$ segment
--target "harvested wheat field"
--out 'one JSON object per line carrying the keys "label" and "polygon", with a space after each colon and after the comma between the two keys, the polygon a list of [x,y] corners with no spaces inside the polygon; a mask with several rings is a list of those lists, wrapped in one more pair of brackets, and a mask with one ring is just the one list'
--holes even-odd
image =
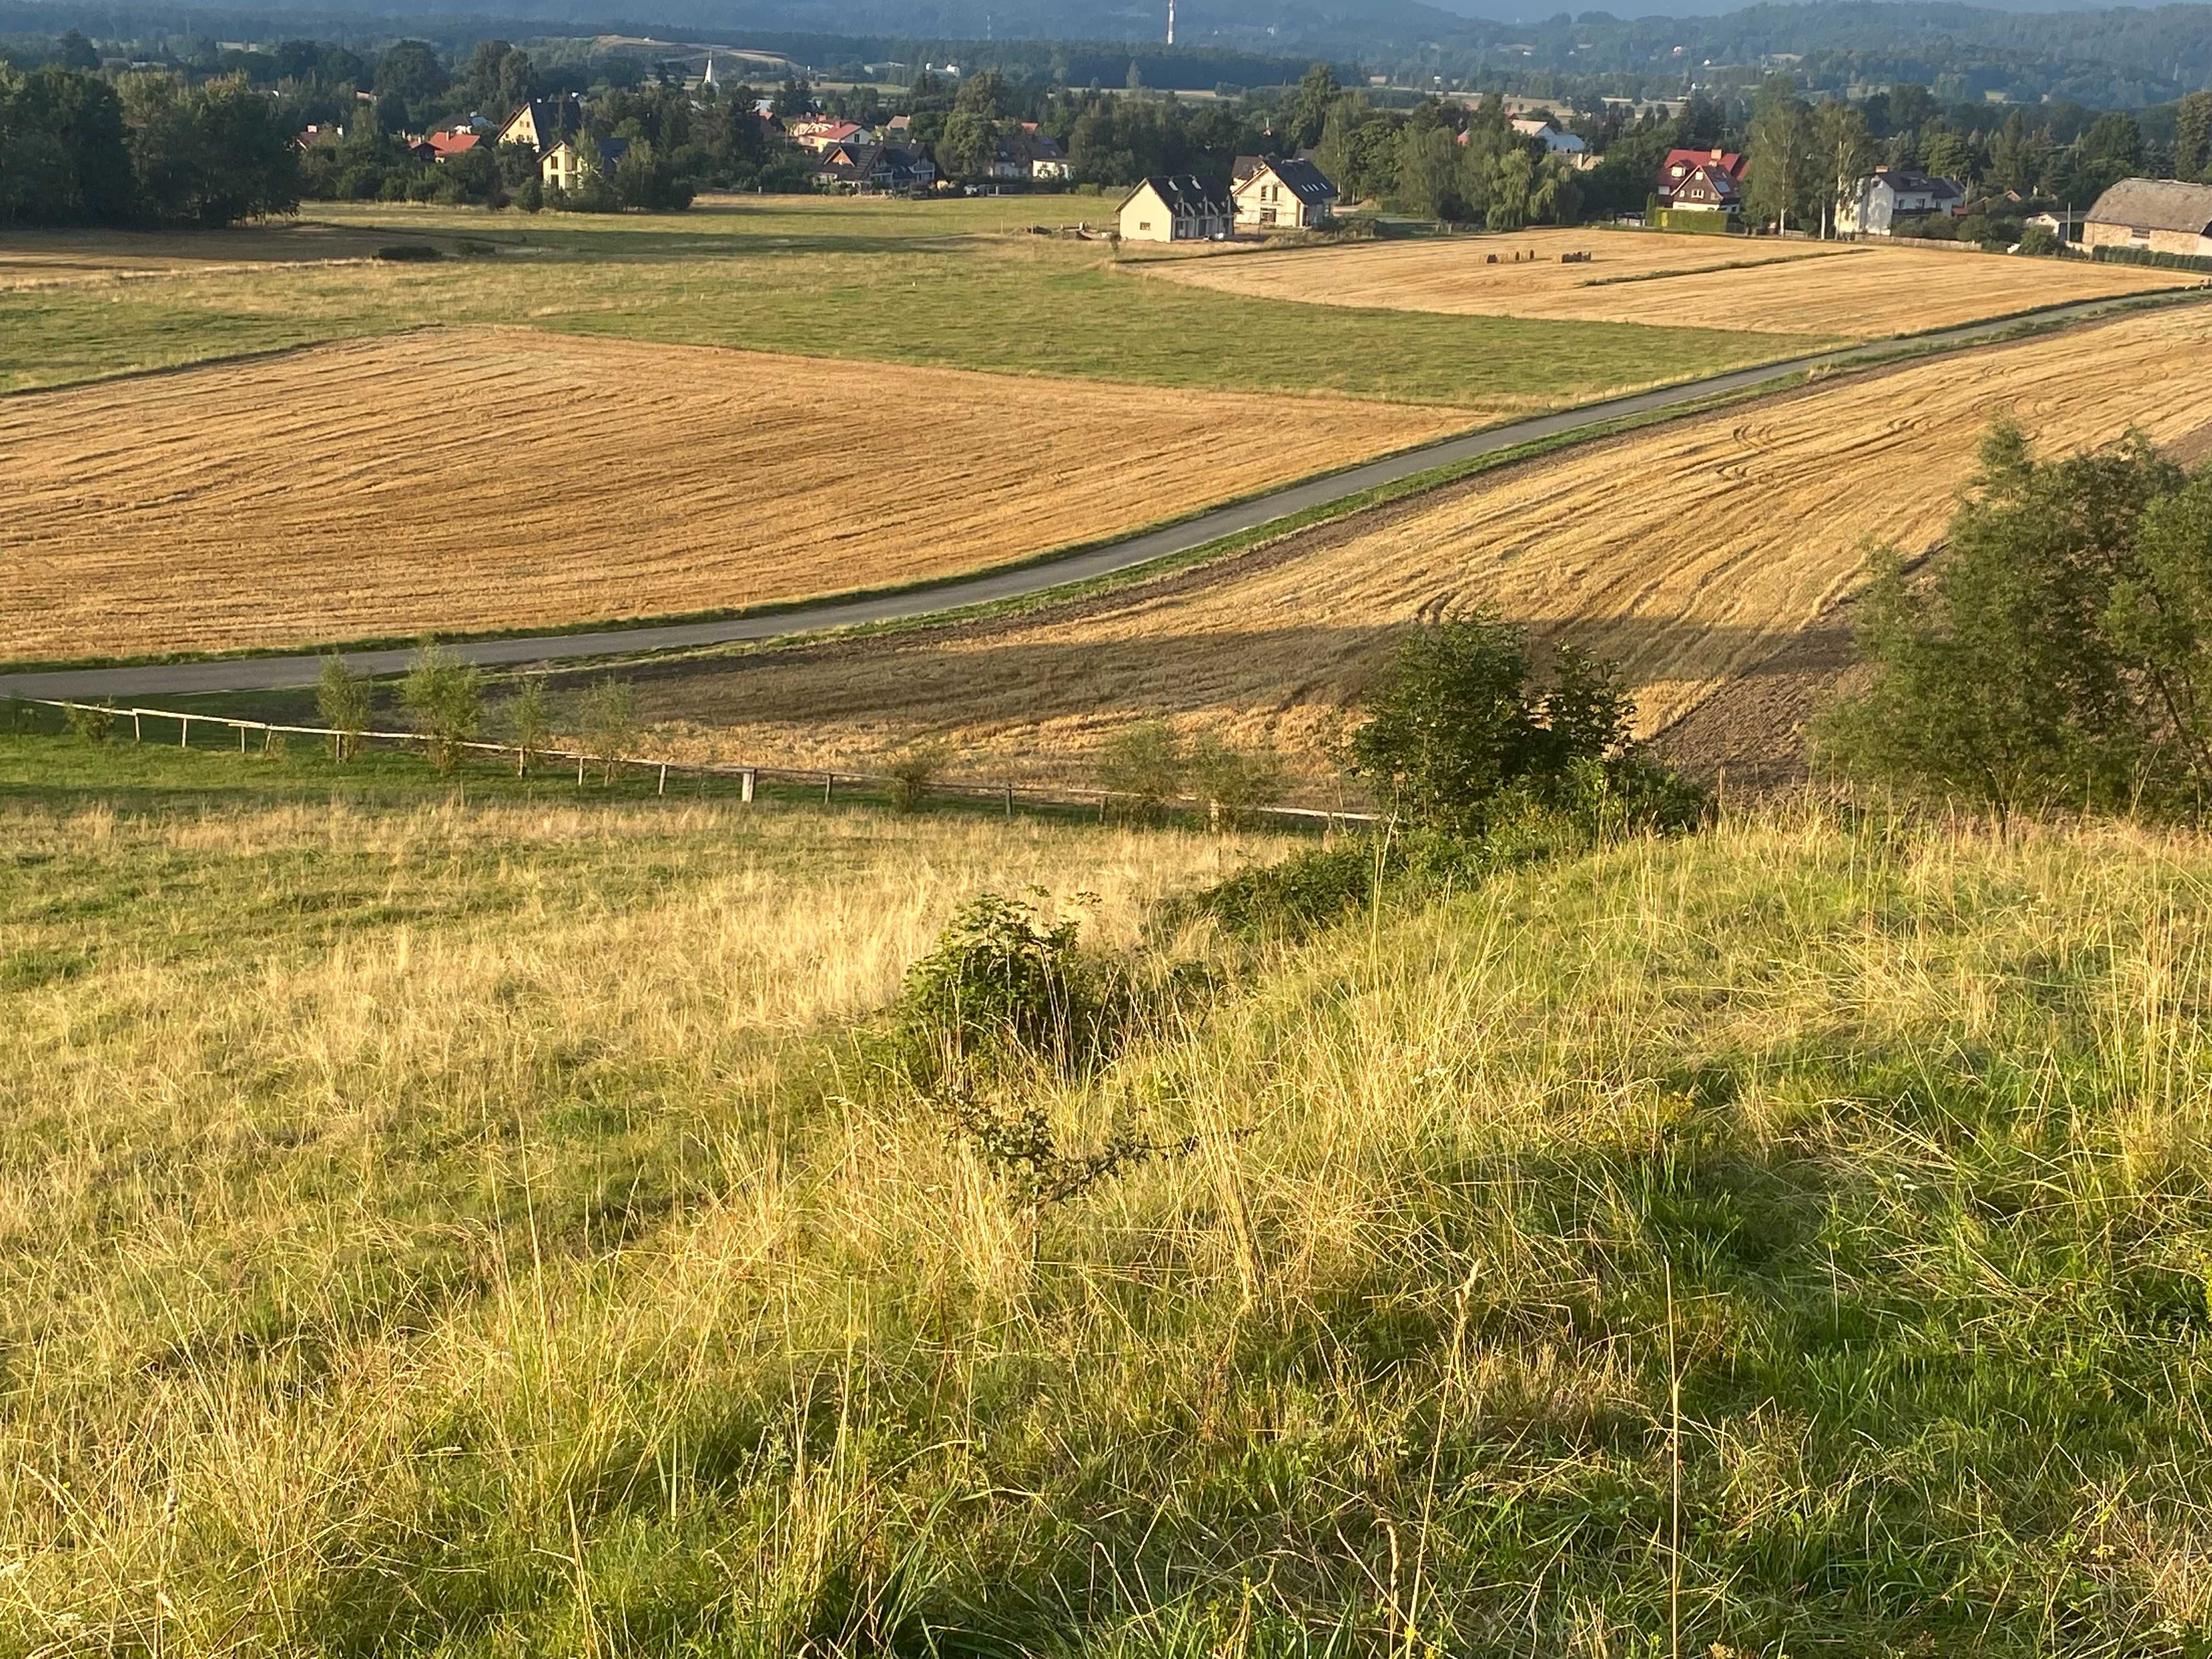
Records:
{"label": "harvested wheat field", "polygon": [[0,446],[11,474],[0,555],[14,584],[0,631],[0,657],[45,659],[313,643],[375,636],[552,625],[725,608],[942,576],[1137,527],[1200,506],[1473,424],[1466,411],[1316,398],[1289,410],[1277,399],[489,331],[422,332],[0,403]]}
{"label": "harvested wheat field", "polygon": [[0,290],[191,271],[200,273],[293,264],[368,258],[380,247],[400,241],[427,242],[450,254],[459,244],[451,234],[419,234],[404,224],[352,225],[308,221],[240,226],[218,230],[11,229],[0,251]]}
{"label": "harvested wheat field", "polygon": [[1148,714],[1280,749],[1315,785],[1331,776],[1330,737],[1408,623],[1457,607],[1489,606],[1545,636],[1576,639],[1622,661],[1650,733],[1767,662],[1856,585],[1869,538],[1925,550],[1940,534],[1990,417],[2008,410],[2046,448],[2102,444],[2136,424],[2161,443],[2185,445],[2212,430],[2212,308],[2192,306],[1858,377],[1515,466],[1163,580],[1021,618],[671,668],[647,690],[654,714],[693,726],[692,741],[734,757],[856,764],[916,737],[947,742],[973,773],[1078,780],[1104,736]]}
{"label": "harvested wheat field", "polygon": [[[2201,280],[2185,272],[1920,249],[1598,230],[1543,230],[1491,236],[1233,255],[1149,264],[1147,275],[1274,301],[1530,319],[1710,326],[1716,317],[1731,317],[1764,331],[1849,339],[1888,337],[2073,301],[2182,287]],[[1561,264],[1562,253],[1585,251],[1595,256],[1589,264]],[[1516,264],[1516,252],[1535,256]]]}

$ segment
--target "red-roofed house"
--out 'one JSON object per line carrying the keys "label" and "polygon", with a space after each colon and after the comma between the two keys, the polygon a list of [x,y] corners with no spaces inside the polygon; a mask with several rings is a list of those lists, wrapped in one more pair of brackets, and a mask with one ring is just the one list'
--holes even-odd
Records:
{"label": "red-roofed house", "polygon": [[790,136],[800,146],[818,154],[835,145],[865,138],[865,130],[855,123],[840,121],[800,121],[790,124]]}
{"label": "red-roofed house", "polygon": [[474,149],[483,142],[480,136],[474,132],[431,132],[423,140],[432,152],[432,160],[441,162]]}
{"label": "red-roofed house", "polygon": [[[1711,198],[1724,198],[1727,207],[1740,205],[1742,187],[1747,174],[1747,156],[1716,149],[1709,150],[1679,149],[1670,151],[1659,168],[1656,186],[1660,207],[1717,207],[1724,204]],[[1686,186],[1690,199],[1678,199],[1678,192]]]}

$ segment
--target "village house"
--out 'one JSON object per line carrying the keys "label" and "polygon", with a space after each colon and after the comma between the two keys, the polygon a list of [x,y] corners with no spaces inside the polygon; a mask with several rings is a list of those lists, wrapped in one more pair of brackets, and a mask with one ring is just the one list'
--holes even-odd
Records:
{"label": "village house", "polygon": [[594,173],[611,176],[631,145],[628,138],[576,138],[562,140],[540,158],[541,179],[544,186],[573,192]]}
{"label": "village house", "polygon": [[860,194],[909,194],[933,187],[936,180],[935,165],[926,155],[900,147],[849,140],[833,145],[821,153],[811,167],[809,178],[819,187]]}
{"label": "village house", "polygon": [[1233,210],[1230,203],[1214,198],[1195,176],[1182,175],[1146,177],[1125,197],[1117,213],[1120,236],[1125,240],[1162,242],[1224,240],[1232,233]]}
{"label": "village house", "polygon": [[1537,139],[1543,144],[1547,155],[1561,158],[1577,168],[1583,168],[1594,163],[1581,137],[1556,129],[1549,121],[1530,118],[1515,118],[1510,120],[1511,128],[1522,137]]}
{"label": "village house", "polygon": [[1072,176],[1072,164],[1056,141],[1029,126],[1021,133],[999,138],[988,171],[992,179],[1002,181],[1064,181]]}
{"label": "village house", "polygon": [[2084,221],[2082,241],[2086,247],[2130,248],[2181,255],[2212,257],[2212,185],[2130,178],[2110,187],[2088,210]]}
{"label": "village house", "polygon": [[804,119],[788,123],[788,132],[792,140],[801,147],[819,155],[834,145],[852,142],[870,142],[870,136],[860,125],[848,121],[827,119]]}
{"label": "village house", "polygon": [[573,94],[565,98],[533,100],[521,106],[500,129],[496,142],[501,145],[514,143],[526,145],[533,153],[540,155],[563,140],[581,131],[583,125],[581,99]]}
{"label": "village house", "polygon": [[345,134],[344,126],[330,124],[310,124],[295,136],[293,142],[295,148],[303,154],[319,146],[335,145],[342,142]]}
{"label": "village house", "polygon": [[422,142],[429,153],[428,159],[440,163],[477,149],[483,141],[476,132],[434,131],[427,135]]}
{"label": "village house", "polygon": [[1913,170],[1883,167],[1861,179],[1838,204],[1837,230],[1846,234],[1893,236],[1904,225],[1934,216],[1956,216],[1964,211],[1966,191],[1959,182]]}
{"label": "village house", "polygon": [[1708,150],[1678,149],[1670,150],[1659,167],[1654,188],[1659,206],[1734,211],[1741,208],[1742,189],[1747,175],[1747,156],[1717,149]]}
{"label": "village house", "polygon": [[1311,229],[1330,223],[1340,193],[1337,188],[1310,160],[1255,158],[1257,164],[1233,184],[1231,191],[1235,226],[1241,230]]}

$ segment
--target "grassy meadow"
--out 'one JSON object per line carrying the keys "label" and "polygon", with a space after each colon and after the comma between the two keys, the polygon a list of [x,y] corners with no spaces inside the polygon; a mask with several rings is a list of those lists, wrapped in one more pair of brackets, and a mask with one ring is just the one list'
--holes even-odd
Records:
{"label": "grassy meadow", "polygon": [[[419,771],[335,797],[311,764],[0,738],[0,1650],[32,1653],[679,1654],[2188,1654],[2210,1639],[2212,1135],[2205,1038],[2212,844],[2113,830],[2014,833],[1788,809],[1382,905],[1304,941],[1246,942],[1163,920],[1161,901],[1287,850],[1264,840],[667,800],[455,796]],[[1086,1079],[1016,1071],[982,1086],[1072,1149],[1134,1125],[1164,1153],[1062,1203],[1024,1203],[1016,1170],[853,1040],[957,902],[1043,885],[1103,953],[1204,963],[1208,978]]]}
{"label": "grassy meadow", "polygon": [[1110,216],[1109,198],[1061,198],[927,204],[811,198],[710,199],[684,215],[620,217],[313,204],[302,230],[354,249],[363,229],[456,250],[467,242],[496,252],[424,265],[350,260],[270,261],[268,233],[257,233],[250,264],[222,258],[219,234],[152,237],[139,253],[109,252],[118,265],[144,266],[178,249],[169,270],[88,274],[61,238],[34,239],[15,261],[0,250],[0,391],[37,387],[431,325],[507,324],[638,340],[1276,394],[1333,392],[1503,412],[1538,408],[1793,355],[1805,342],[1742,330],[1429,316],[1319,305],[1271,305],[1261,327],[1247,299],[1131,277],[1101,245],[1023,234],[1024,226]]}

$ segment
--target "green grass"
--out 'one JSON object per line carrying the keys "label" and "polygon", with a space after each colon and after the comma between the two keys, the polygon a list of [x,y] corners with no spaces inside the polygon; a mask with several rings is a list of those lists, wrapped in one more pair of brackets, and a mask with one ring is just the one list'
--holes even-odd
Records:
{"label": "green grass", "polygon": [[22,737],[0,744],[8,837],[0,888],[1,1352],[0,1645],[12,1650],[713,1653],[2197,1655],[2212,1641],[2212,1310],[2211,847],[2198,839],[1778,814],[1395,901],[1295,948],[1155,945],[1206,955],[1219,986],[1083,1084],[1016,1073],[979,1097],[1003,1110],[1033,1103],[1070,1148],[1132,1124],[1171,1152],[1042,1213],[1013,1203],[1002,1167],[848,1039],[958,897],[981,886],[1102,890],[1101,948],[1132,950],[1146,907],[1230,860],[1204,838],[637,802],[106,799],[125,765],[219,767]]}
{"label": "green grass", "polygon": [[[1671,380],[1801,353],[1814,342],[1741,331],[1450,317],[1253,301],[1121,272],[1096,245],[977,234],[1041,216],[1048,223],[1104,210],[1092,198],[1019,204],[744,205],[660,218],[440,213],[394,219],[394,237],[469,234],[502,244],[497,257],[429,264],[218,270],[0,293],[0,390],[45,386],[422,325],[507,324],[622,338],[1273,393],[1324,392],[1481,407],[1540,407],[1578,401],[1607,388]],[[331,217],[356,226],[373,220],[358,210]]]}

